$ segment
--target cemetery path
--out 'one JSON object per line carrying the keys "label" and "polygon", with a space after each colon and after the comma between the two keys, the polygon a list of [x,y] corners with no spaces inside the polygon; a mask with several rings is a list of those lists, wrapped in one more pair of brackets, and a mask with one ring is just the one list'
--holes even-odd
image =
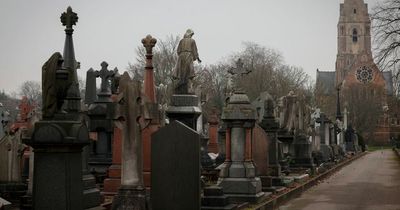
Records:
{"label": "cemetery path", "polygon": [[329,210],[400,210],[400,160],[392,150],[380,150],[368,154],[356,160],[316,186],[313,187],[298,198],[291,201],[286,205],[279,208],[279,210],[314,210],[318,209]]}

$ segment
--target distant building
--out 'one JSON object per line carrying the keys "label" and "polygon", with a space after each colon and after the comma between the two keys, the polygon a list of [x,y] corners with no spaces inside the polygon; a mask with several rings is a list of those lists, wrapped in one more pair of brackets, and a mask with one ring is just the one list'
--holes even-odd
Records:
{"label": "distant building", "polygon": [[[366,114],[372,115],[378,114],[377,120],[378,125],[374,130],[371,143],[384,144],[388,143],[391,137],[398,138],[400,129],[400,123],[397,113],[397,104],[392,104],[397,100],[392,100],[394,95],[393,91],[392,72],[381,72],[378,67],[374,62],[371,50],[371,21],[368,12],[368,5],[362,0],[345,0],[340,5],[340,18],[337,26],[338,30],[337,36],[338,38],[336,65],[336,71],[321,71],[317,70],[317,88],[316,92],[317,104],[331,116],[335,114],[337,89],[340,88],[341,107],[350,111],[350,118],[354,121],[363,119],[370,120],[375,118],[366,118],[360,114],[367,106],[371,110],[364,110]],[[371,108],[370,104],[376,104],[376,108]],[[357,112],[361,116],[354,116]]]}

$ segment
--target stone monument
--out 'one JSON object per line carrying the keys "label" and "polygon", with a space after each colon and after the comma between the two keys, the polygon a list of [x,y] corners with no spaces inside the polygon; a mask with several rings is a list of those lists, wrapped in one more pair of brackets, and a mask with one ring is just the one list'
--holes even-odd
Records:
{"label": "stone monument", "polygon": [[114,210],[123,210],[127,209],[136,210],[146,210],[146,192],[143,180],[143,152],[141,136],[141,123],[146,124],[145,119],[148,119],[148,114],[145,109],[141,94],[141,86],[139,81],[133,81],[126,71],[122,76],[119,83],[119,94],[117,98],[117,103],[115,111],[116,125],[122,132],[122,153],[121,176],[121,187],[119,188],[118,193],[114,198],[112,208]]}
{"label": "stone monument", "polygon": [[61,15],[61,21],[65,27],[66,37],[64,49],[64,57],[59,53],[54,53],[44,65],[42,69],[42,82],[43,108],[42,106],[43,119],[35,123],[32,133],[25,133],[24,138],[25,143],[33,147],[35,153],[34,164],[33,187],[33,209],[42,209],[78,210],[83,208],[82,159],[82,148],[89,143],[88,130],[86,126],[82,121],[80,110],[80,96],[76,70],[78,66],[74,54],[72,36],[73,30],[72,26],[76,24],[78,18],[77,14],[73,12],[71,7],[68,7],[67,11]]}
{"label": "stone monument", "polygon": [[152,60],[153,56],[153,49],[157,41],[157,40],[150,35],[148,35],[142,39],[142,44],[146,51],[146,61],[144,81],[144,95],[146,100],[145,102],[149,112],[149,119],[146,119],[148,123],[145,126],[142,131],[143,151],[143,167],[144,183],[146,187],[151,187],[151,135],[155,132],[160,128],[160,114],[157,101],[155,90],[154,73]]}
{"label": "stone monument", "polygon": [[226,134],[226,160],[220,168],[221,170],[219,179],[217,185],[223,188],[224,193],[234,201],[258,202],[265,195],[261,190],[262,187],[260,178],[256,176],[256,169],[252,159],[252,130],[254,127],[256,119],[256,111],[251,105],[247,96],[243,91],[236,90],[232,96],[230,97],[227,105],[224,109],[221,117],[227,127]]}
{"label": "stone monument", "polygon": [[151,202],[153,210],[164,210],[168,209],[181,210],[200,210],[200,135],[193,129],[184,124],[179,121],[175,120],[168,125],[159,129],[152,137],[152,169],[151,178],[152,182],[151,193]]}
{"label": "stone monument", "polygon": [[[89,160],[89,170],[100,180],[104,179],[108,168],[112,163],[112,150],[111,146],[112,134],[114,130],[113,121],[110,110],[113,110],[113,104],[111,98],[112,93],[111,88],[111,83],[113,80],[114,76],[118,71],[116,67],[114,70],[108,70],[108,62],[102,61],[100,70],[93,70],[91,67],[87,72],[86,86],[85,103],[89,105],[87,114],[89,118],[89,131],[95,133],[97,138],[91,142],[91,146]],[[96,79],[97,77],[101,79],[100,89],[98,93],[96,91]]]}
{"label": "stone monument", "polygon": [[192,129],[196,130],[197,126],[197,118],[201,115],[201,110],[199,106],[199,100],[197,96],[191,92],[191,81],[195,76],[194,72],[193,61],[197,60],[201,62],[198,55],[197,48],[195,41],[191,38],[194,33],[192,30],[188,29],[185,34],[183,39],[180,42],[178,46],[178,59],[177,64],[174,70],[173,77],[175,81],[174,94],[172,95],[171,102],[166,112],[167,116],[170,120],[170,122],[177,120],[185,124]]}

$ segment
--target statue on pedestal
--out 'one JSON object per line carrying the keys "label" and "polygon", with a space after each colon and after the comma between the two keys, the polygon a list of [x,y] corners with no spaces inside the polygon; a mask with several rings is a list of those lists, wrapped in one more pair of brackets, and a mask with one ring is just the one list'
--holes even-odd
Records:
{"label": "statue on pedestal", "polygon": [[180,40],[177,51],[178,56],[178,60],[172,76],[174,80],[178,80],[175,89],[175,93],[180,94],[188,94],[189,90],[189,84],[195,76],[193,62],[197,60],[200,64],[201,62],[199,57],[197,48],[195,40],[191,38],[195,33],[190,29],[188,29],[185,34],[183,39]]}

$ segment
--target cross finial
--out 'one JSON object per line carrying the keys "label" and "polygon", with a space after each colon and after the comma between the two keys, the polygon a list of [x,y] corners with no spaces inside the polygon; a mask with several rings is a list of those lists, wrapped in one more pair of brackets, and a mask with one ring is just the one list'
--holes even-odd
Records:
{"label": "cross finial", "polygon": [[248,74],[252,71],[251,70],[244,68],[244,64],[241,58],[240,58],[235,62],[236,66],[236,67],[229,69],[228,72],[229,73],[232,75],[238,75],[242,76],[246,74]]}
{"label": "cross finial", "polygon": [[108,64],[107,62],[103,61],[101,64],[101,68],[102,66],[101,71],[103,71],[107,70]]}
{"label": "cross finial", "polygon": [[146,49],[146,53],[148,54],[152,54],[152,50],[155,45],[157,41],[157,40],[150,35],[147,35],[146,37],[142,39],[142,43],[143,45]]}
{"label": "cross finial", "polygon": [[63,13],[62,14],[60,18],[63,25],[64,26],[66,26],[66,30],[72,30],[73,32],[72,26],[75,25],[78,20],[78,18],[77,13],[73,12],[71,7],[69,6],[67,9],[67,11]]}

